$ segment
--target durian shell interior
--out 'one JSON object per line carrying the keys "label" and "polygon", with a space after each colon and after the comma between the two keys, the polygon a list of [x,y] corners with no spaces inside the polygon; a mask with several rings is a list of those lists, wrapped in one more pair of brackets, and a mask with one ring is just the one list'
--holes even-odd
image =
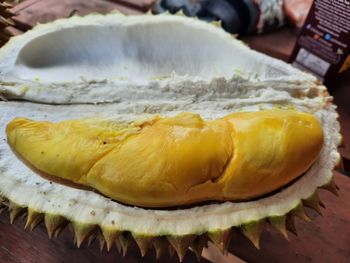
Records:
{"label": "durian shell interior", "polygon": [[[253,51],[217,27],[194,19],[166,15],[127,17],[115,13],[107,16],[95,15],[62,20],[46,25],[40,25],[30,32],[14,38],[0,50],[0,94],[6,101],[0,102],[0,192],[3,204],[10,207],[12,220],[27,211],[28,215],[27,227],[32,228],[43,219],[51,237],[57,235],[62,228],[70,222],[75,232],[77,246],[92,234],[100,233],[110,249],[114,242],[121,253],[125,253],[130,239],[134,239],[142,251],[153,245],[159,255],[165,250],[175,250],[181,260],[189,247],[199,252],[209,239],[225,251],[233,227],[239,228],[255,245],[259,246],[259,235],[266,220],[273,224],[286,235],[286,228],[293,232],[293,215],[302,216],[302,204],[318,209],[317,188],[324,187],[335,191],[332,170],[340,159],[337,148],[341,140],[335,107],[324,86],[320,85],[315,78],[279,61]],[[5,127],[9,121],[16,117],[54,121],[95,116],[102,118],[129,121],[137,117],[146,118],[156,114],[167,116],[186,111],[197,113],[205,118],[214,119],[236,111],[257,111],[277,107],[294,109],[312,114],[321,122],[324,134],[324,143],[320,156],[305,175],[288,187],[266,198],[245,202],[231,202],[207,204],[179,210],[162,210],[138,208],[123,205],[92,191],[74,188],[50,181],[39,176],[24,164],[12,151],[6,141]],[[120,49],[113,49],[110,44],[116,44]],[[119,33],[119,38],[110,35]],[[78,53],[78,47],[85,51]],[[150,52],[146,54],[146,47]]]}

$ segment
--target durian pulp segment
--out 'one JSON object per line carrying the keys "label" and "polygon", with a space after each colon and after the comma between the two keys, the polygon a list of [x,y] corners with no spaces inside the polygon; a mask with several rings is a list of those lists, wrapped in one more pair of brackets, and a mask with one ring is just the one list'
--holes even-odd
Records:
{"label": "durian pulp segment", "polygon": [[164,207],[195,204],[204,201],[245,200],[255,198],[280,188],[305,173],[318,156],[323,144],[323,134],[319,121],[312,115],[291,110],[274,109],[262,111],[233,113],[217,120],[203,120],[199,115],[191,113],[182,113],[174,117],[156,117],[148,121],[121,127],[117,124],[88,119],[65,121],[58,123],[32,121],[27,119],[14,119],[7,127],[8,142],[21,156],[37,169],[45,173],[95,188],[102,193],[118,201],[132,205],[151,207]]}

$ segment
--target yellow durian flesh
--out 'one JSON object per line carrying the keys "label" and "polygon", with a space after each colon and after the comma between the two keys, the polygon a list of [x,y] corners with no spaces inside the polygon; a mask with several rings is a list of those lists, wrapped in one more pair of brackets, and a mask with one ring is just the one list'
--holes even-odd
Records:
{"label": "yellow durian flesh", "polygon": [[306,172],[318,156],[323,144],[323,133],[319,121],[312,115],[291,110],[282,110],[274,109],[255,112],[237,112],[217,120],[204,120],[198,115],[191,113],[183,113],[173,117],[156,117],[150,121],[124,125],[111,122],[88,119],[65,121],[57,123],[31,121],[27,119],[14,119],[7,126],[8,142],[19,155],[37,169],[49,175],[67,179],[96,189],[100,192],[118,201],[132,205],[148,207],[165,207],[195,204],[202,201],[247,200],[258,197],[282,187]]}

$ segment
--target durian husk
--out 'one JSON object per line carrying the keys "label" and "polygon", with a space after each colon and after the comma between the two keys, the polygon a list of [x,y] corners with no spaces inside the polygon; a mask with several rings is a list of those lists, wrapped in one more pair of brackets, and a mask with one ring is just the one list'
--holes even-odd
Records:
{"label": "durian husk", "polygon": [[[313,83],[293,87],[287,80],[289,87],[283,90],[269,90],[269,96],[254,97],[259,86],[252,86],[245,96],[232,99],[230,106],[223,104],[219,112],[223,115],[228,112],[237,111],[257,111],[264,108],[289,107],[314,114],[321,121],[325,136],[324,145],[319,158],[303,176],[292,184],[269,196],[255,200],[237,203],[231,202],[208,204],[174,210],[161,210],[130,207],[120,204],[91,191],[72,188],[40,177],[23,164],[13,153],[6,142],[6,136],[3,128],[1,132],[0,151],[0,209],[9,208],[11,223],[21,215],[27,214],[26,228],[34,229],[42,220],[45,224],[49,237],[56,237],[64,227],[70,226],[75,234],[75,243],[78,247],[84,242],[90,242],[97,237],[101,245],[109,250],[115,246],[121,255],[125,255],[130,244],[135,242],[140,249],[140,255],[144,256],[150,249],[154,249],[158,259],[163,253],[177,254],[181,262],[190,248],[199,258],[207,242],[212,242],[223,253],[227,253],[233,232],[239,232],[246,236],[258,249],[261,235],[267,223],[274,226],[287,238],[289,232],[296,234],[294,218],[299,217],[308,221],[304,211],[304,205],[321,212],[317,191],[321,188],[337,193],[332,171],[340,160],[337,148],[341,140],[335,107],[324,86]],[[115,105],[45,105],[29,102],[10,102],[0,102],[0,109],[3,115],[0,121],[0,127],[4,128],[10,120],[18,116],[56,121],[73,117],[86,117],[100,112],[111,113],[106,117],[111,117],[119,108]],[[183,111],[193,109],[184,107],[178,109]],[[195,93],[199,89],[192,84]]]}
{"label": "durian husk", "polygon": [[[293,218],[298,217],[304,220],[309,220],[304,211],[305,205],[321,213],[320,201],[318,197],[320,187],[337,195],[337,190],[330,170],[326,177],[319,181],[310,182],[316,186],[306,192],[300,197],[294,199],[292,208],[287,210],[273,208],[269,213],[265,213],[269,210],[256,210],[263,215],[256,214],[238,223],[237,216],[241,211],[230,211],[229,206],[241,207],[268,201],[269,197],[260,200],[242,203],[227,203],[207,205],[179,210],[154,210],[126,207],[100,196],[107,205],[102,210],[91,205],[89,210],[85,209],[78,214],[74,214],[75,207],[86,200],[90,200],[89,195],[98,195],[95,193],[78,190],[80,197],[76,199],[72,198],[65,204],[61,202],[54,206],[66,205],[67,212],[62,213],[54,209],[50,199],[66,187],[61,185],[57,188],[55,182],[48,182],[40,177],[35,178],[41,182],[31,182],[40,187],[36,188],[37,194],[32,198],[37,205],[31,206],[32,201],[21,198],[19,192],[26,188],[28,178],[19,176],[15,181],[7,182],[2,178],[1,183],[8,186],[1,188],[1,209],[8,208],[10,212],[10,220],[12,224],[21,215],[26,214],[27,218],[25,228],[32,230],[41,222],[45,223],[49,237],[57,236],[64,227],[70,225],[75,234],[74,242],[79,247],[84,242],[91,242],[95,237],[99,240],[102,249],[105,245],[109,251],[115,245],[122,256],[126,254],[131,243],[135,242],[139,248],[141,256],[145,256],[150,249],[154,249],[158,258],[165,253],[176,253],[181,262],[190,248],[199,258],[208,241],[213,243],[223,254],[227,253],[233,232],[240,232],[250,240],[255,247],[259,248],[260,236],[268,222],[275,227],[284,237],[288,238],[288,232],[297,234]],[[120,218],[121,214],[110,215],[114,205],[122,207],[120,212],[128,212],[129,221],[138,218],[152,221],[151,226],[143,227],[141,222],[129,227],[125,227],[126,220]],[[210,225],[210,216],[207,211],[215,211],[219,209],[223,213],[226,223],[220,220],[216,228]],[[327,109],[320,109],[325,114],[336,114],[330,104]],[[327,142],[325,147],[330,147],[329,143],[333,143],[332,148],[336,151],[337,137]],[[333,130],[338,129],[336,123],[329,123],[327,129]],[[163,224],[163,229],[153,229],[156,222]],[[334,152],[336,158],[330,159],[334,164],[339,161],[339,156]],[[1,102],[2,108],[6,107],[13,102]],[[0,152],[4,157],[4,148],[6,144],[2,143]],[[302,181],[306,178],[303,177],[296,182],[301,188]],[[278,199],[283,206],[282,191]],[[104,215],[97,219],[96,218],[101,211]],[[169,217],[175,216],[174,220],[169,222]],[[197,217],[202,213],[198,211],[204,212],[202,218]],[[217,213],[213,212],[211,216],[217,217]],[[191,225],[198,221],[202,221],[197,225]],[[201,224],[207,220],[207,226]],[[2,170],[6,169],[2,162]],[[338,136],[338,132],[333,132],[334,135]],[[19,189],[18,192],[9,189]],[[190,228],[185,222],[190,222]],[[235,220],[230,221],[231,215]],[[311,170],[317,167],[316,163]],[[326,132],[329,136],[333,133]],[[183,224],[187,228],[182,228]],[[293,184],[289,189],[293,188]]]}

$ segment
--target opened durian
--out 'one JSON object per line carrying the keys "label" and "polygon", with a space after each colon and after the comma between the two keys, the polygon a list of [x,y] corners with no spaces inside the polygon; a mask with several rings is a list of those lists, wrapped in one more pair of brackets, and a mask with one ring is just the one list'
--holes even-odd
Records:
{"label": "opened durian", "polygon": [[317,189],[322,187],[335,192],[332,170],[339,161],[337,147],[341,140],[335,107],[324,86],[318,84],[315,78],[279,61],[253,51],[214,25],[181,16],[124,16],[120,14],[109,14],[70,18],[39,26],[23,35],[15,37],[0,51],[0,92],[5,101],[1,102],[0,189],[4,204],[9,206],[12,220],[22,213],[28,213],[26,226],[32,229],[43,220],[51,236],[56,235],[69,222],[74,228],[78,247],[89,236],[101,233],[108,249],[114,244],[125,254],[129,239],[134,238],[143,256],[153,245],[158,256],[170,247],[176,250],[181,261],[189,247],[199,255],[207,242],[211,239],[223,252],[227,249],[231,231],[238,227],[257,247],[264,222],[268,221],[284,234],[295,215],[303,216],[303,205],[319,208]]}

